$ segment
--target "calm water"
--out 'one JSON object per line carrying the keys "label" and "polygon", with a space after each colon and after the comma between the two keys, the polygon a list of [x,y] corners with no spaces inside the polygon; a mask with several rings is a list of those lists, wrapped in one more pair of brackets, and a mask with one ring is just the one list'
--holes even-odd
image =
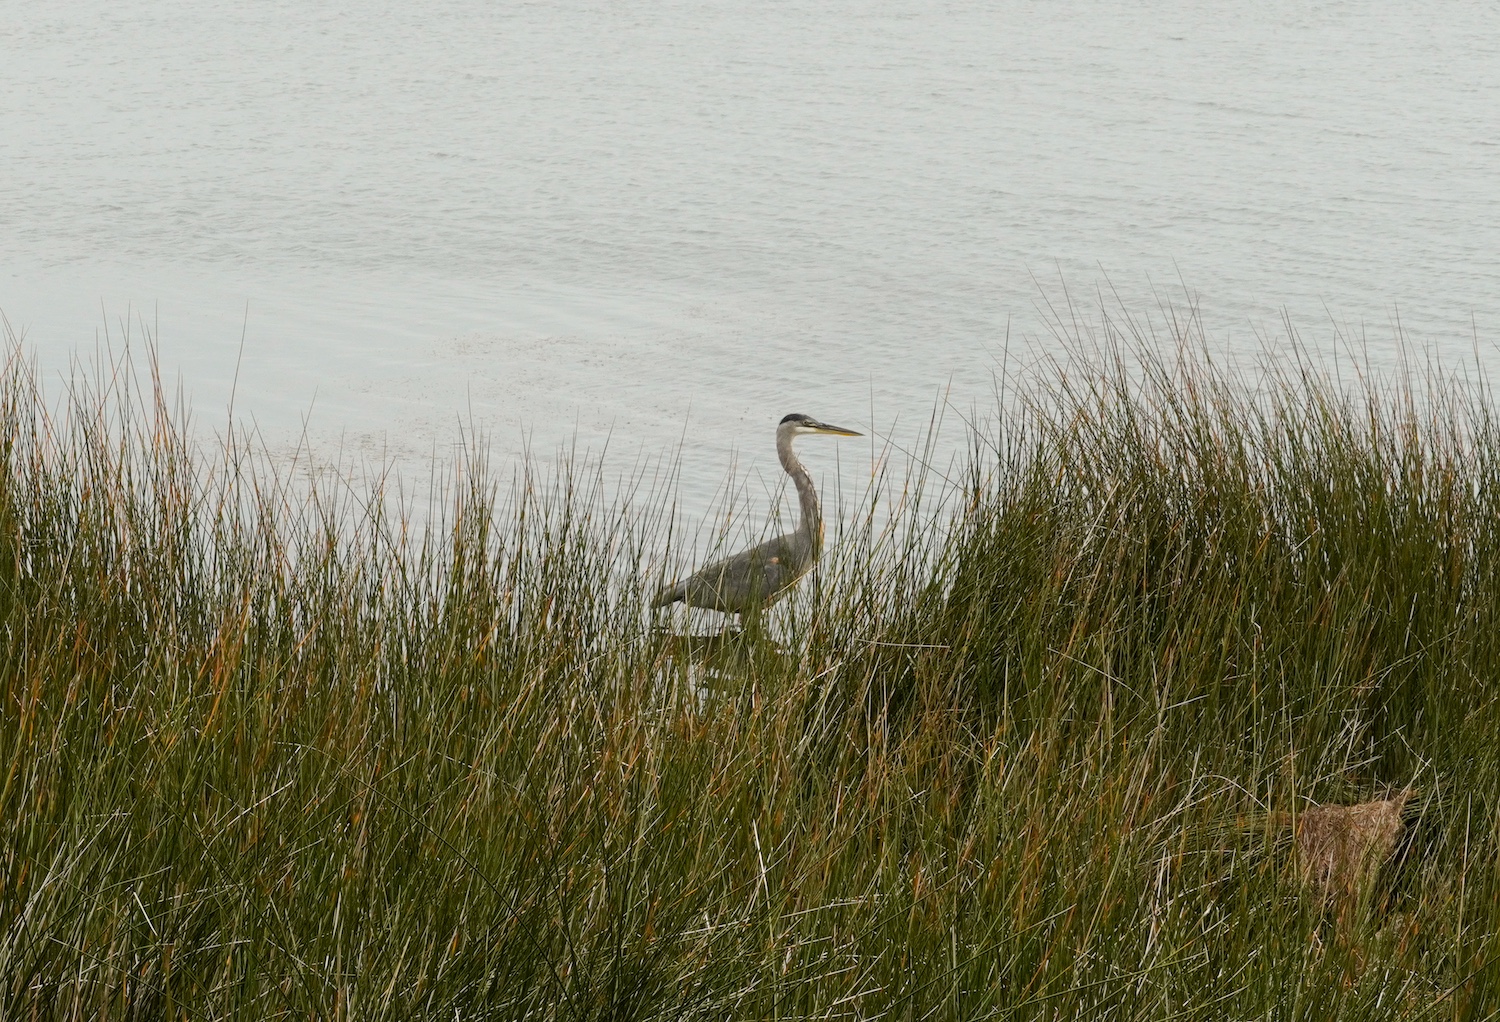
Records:
{"label": "calm water", "polygon": [[[1231,347],[1278,335],[1285,308],[1313,347],[1332,347],[1335,323],[1366,336],[1375,359],[1389,358],[1397,313],[1409,337],[1453,361],[1495,355],[1500,339],[1500,9],[1490,2],[1052,3],[813,2],[737,3],[278,2],[41,0],[8,8],[0,27],[0,307],[51,367],[143,312],[205,423],[221,423],[244,329],[237,406],[283,449],[305,428],[319,449],[391,454],[422,469],[432,452],[448,453],[464,420],[490,431],[498,460],[575,435],[626,467],[685,438],[684,511],[700,515],[736,457],[741,475],[775,481],[770,428],[788,410],[909,437],[946,387],[960,407],[985,400],[1006,335],[1047,351],[1045,300],[1091,296],[1106,277],[1134,308],[1195,294],[1212,336]],[[846,487],[868,467],[869,447],[840,446]],[[831,447],[808,447],[825,478],[835,471]]]}

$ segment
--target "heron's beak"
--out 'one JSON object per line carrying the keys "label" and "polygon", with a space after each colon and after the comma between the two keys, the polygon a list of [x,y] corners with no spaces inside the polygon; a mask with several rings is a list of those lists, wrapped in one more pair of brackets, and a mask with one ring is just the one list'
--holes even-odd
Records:
{"label": "heron's beak", "polygon": [[864,435],[856,431],[820,422],[818,422],[814,428],[818,433],[839,436],[861,436]]}

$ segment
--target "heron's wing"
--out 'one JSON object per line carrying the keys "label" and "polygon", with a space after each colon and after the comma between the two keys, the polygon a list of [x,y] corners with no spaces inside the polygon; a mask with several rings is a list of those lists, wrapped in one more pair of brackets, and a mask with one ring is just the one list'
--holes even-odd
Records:
{"label": "heron's wing", "polygon": [[685,600],[687,593],[687,581],[675,582],[659,590],[652,602],[652,607],[660,607],[669,605],[680,600]]}
{"label": "heron's wing", "polygon": [[690,605],[734,613],[751,611],[775,600],[810,567],[810,558],[800,556],[792,535],[771,539],[743,552],[709,565],[661,594],[669,604],[679,598]]}

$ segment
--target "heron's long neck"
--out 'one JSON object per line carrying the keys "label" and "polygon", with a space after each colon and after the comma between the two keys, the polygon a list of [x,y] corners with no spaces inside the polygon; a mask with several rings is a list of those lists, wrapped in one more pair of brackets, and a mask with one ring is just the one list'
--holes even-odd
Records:
{"label": "heron's long neck", "polygon": [[778,435],[777,447],[779,458],[784,469],[791,478],[797,490],[801,512],[801,520],[795,534],[805,539],[813,556],[817,555],[822,545],[823,529],[819,500],[810,474],[792,450],[793,433]]}

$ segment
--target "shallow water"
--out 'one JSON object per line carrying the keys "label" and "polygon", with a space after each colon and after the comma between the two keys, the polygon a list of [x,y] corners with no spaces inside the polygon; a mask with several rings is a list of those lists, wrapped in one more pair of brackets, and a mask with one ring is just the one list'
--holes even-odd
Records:
{"label": "shallow water", "polygon": [[[1450,363],[1495,357],[1500,311],[1500,9],[1485,3],[1324,2],[1131,4],[810,2],[767,4],[443,3],[72,0],[27,4],[0,23],[8,86],[0,97],[0,308],[53,369],[142,314],[208,427],[222,422],[244,337],[235,401],[275,449],[291,450],[304,432],[319,452],[397,457],[421,477],[430,454],[451,452],[464,422],[488,431],[500,461],[576,438],[624,470],[683,441],[680,499],[685,515],[704,515],[733,463],[754,492],[777,483],[770,429],[789,410],[909,440],[945,393],[959,411],[986,404],[1002,353],[1056,351],[1047,309],[1117,288],[1132,310],[1195,299],[1214,342],[1235,350],[1280,343],[1283,309],[1315,349],[1332,350],[1337,326],[1380,362],[1393,358],[1395,325]],[[819,473],[857,491],[871,447],[808,448]]]}

